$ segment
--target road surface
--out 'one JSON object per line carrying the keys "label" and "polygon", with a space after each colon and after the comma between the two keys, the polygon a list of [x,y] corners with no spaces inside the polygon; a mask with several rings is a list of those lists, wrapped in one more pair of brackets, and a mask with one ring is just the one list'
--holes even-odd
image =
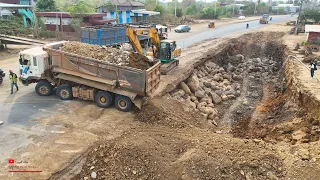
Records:
{"label": "road surface", "polygon": [[[240,33],[243,33],[249,31],[253,29],[258,29],[268,25],[266,24],[259,24],[259,20],[255,20],[253,21],[233,24],[231,25],[223,26],[212,29],[206,28],[204,32],[199,33],[180,40],[177,40],[177,45],[182,48],[185,48],[190,46],[196,43],[198,43],[204,40],[223,37]],[[293,18],[289,15],[285,15],[287,16],[278,16],[272,17],[272,21],[269,21],[269,24],[288,20]],[[248,23],[249,25],[249,29],[246,29],[246,24]]]}
{"label": "road surface", "polygon": [[[48,116],[58,108],[63,108],[62,103],[71,103],[73,102],[62,102],[54,95],[47,97],[41,97],[36,94],[34,90],[34,85],[23,87],[20,83],[20,89],[12,95],[10,95],[10,90],[8,76],[7,74],[4,81],[0,86],[0,121],[5,122],[0,127],[0,163],[6,162],[7,160],[14,151],[27,145],[32,142],[32,135],[44,136],[47,134],[54,133],[54,127],[45,127],[33,121],[33,119]],[[263,27],[268,25],[261,25],[257,20],[253,21],[222,26],[212,29],[205,28],[203,32],[190,35],[189,33],[186,38],[176,40],[179,47],[185,48],[191,46],[191,45],[207,39],[217,38],[245,32]],[[14,70],[14,72],[18,73],[17,65],[18,61],[17,57],[6,58],[6,61],[0,59],[0,68],[6,72],[10,69]],[[272,23],[290,19],[293,17],[287,16],[281,16],[277,17],[273,17]],[[249,29],[245,28],[247,23],[251,24]]]}

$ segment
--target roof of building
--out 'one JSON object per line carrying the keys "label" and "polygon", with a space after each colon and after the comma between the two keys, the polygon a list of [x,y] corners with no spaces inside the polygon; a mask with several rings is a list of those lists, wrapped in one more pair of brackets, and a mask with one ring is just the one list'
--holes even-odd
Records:
{"label": "roof of building", "polygon": [[0,8],[32,8],[32,6],[30,5],[26,5],[14,4],[0,3]]}
{"label": "roof of building", "polygon": [[131,10],[132,13],[144,14],[151,15],[156,15],[160,14],[160,12],[152,11],[148,11],[144,9],[139,9],[137,10]]}
{"label": "roof of building", "polygon": [[[139,7],[145,7],[145,4],[144,4],[140,2],[128,0],[111,0],[111,3],[120,7],[123,6]],[[102,6],[104,5],[100,6],[100,7],[104,7]]]}
{"label": "roof of building", "polygon": [[[70,18],[71,16],[69,12],[36,12],[37,17],[38,16],[45,17],[57,17]],[[107,14],[105,13],[91,13],[87,14],[87,16],[94,17],[100,17],[107,16]]]}
{"label": "roof of building", "polygon": [[320,30],[320,25],[305,25],[305,32],[318,32],[319,34]]}

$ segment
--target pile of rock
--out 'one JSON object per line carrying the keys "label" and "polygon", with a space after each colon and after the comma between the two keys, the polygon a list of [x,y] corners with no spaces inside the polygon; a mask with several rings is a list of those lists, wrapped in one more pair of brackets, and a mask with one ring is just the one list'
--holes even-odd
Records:
{"label": "pile of rock", "polygon": [[129,64],[129,56],[130,52],[115,48],[103,46],[94,45],[90,44],[73,41],[72,41],[62,44],[64,45],[60,47],[60,50],[71,53],[91,58],[102,60],[111,63],[124,66],[128,66]]}
{"label": "pile of rock", "polygon": [[[216,105],[228,100],[233,99],[239,96],[241,92],[240,90],[241,86],[240,84],[242,81],[241,71],[237,71],[233,65],[229,63],[226,70],[211,61],[207,61],[204,66],[198,67],[190,77],[185,82],[181,82],[178,88],[172,94],[171,92],[171,97],[179,101],[184,103],[190,107],[194,108],[196,111],[200,111],[204,117],[216,124],[214,120],[218,120],[218,112],[215,107]],[[239,59],[243,59],[242,55],[236,57]]]}

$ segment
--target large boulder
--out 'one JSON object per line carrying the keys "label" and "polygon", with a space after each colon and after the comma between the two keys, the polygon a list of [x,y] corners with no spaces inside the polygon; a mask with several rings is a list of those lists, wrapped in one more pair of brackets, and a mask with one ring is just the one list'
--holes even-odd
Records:
{"label": "large boulder", "polygon": [[201,98],[205,97],[205,91],[200,89],[198,89],[195,93],[195,95],[196,97]]}
{"label": "large boulder", "polygon": [[172,96],[173,97],[181,97],[186,93],[181,89],[179,89],[179,90],[173,93]]}
{"label": "large boulder", "polygon": [[229,99],[227,95],[223,94],[222,93],[221,97],[223,101],[227,101]]}
{"label": "large boulder", "polygon": [[183,82],[181,82],[179,86],[186,94],[191,95],[192,93],[190,89],[187,84],[186,84]]}
{"label": "large boulder", "polygon": [[221,102],[222,100],[220,96],[213,92],[211,92],[210,95],[212,99],[212,102],[215,104],[217,104]]}
{"label": "large boulder", "polygon": [[189,99],[188,98],[185,102],[187,106],[191,107],[195,109],[196,108],[196,104]]}
{"label": "large boulder", "polygon": [[194,74],[193,74],[189,77],[188,82],[187,84],[191,91],[192,92],[196,92],[199,87],[200,86],[198,77]]}

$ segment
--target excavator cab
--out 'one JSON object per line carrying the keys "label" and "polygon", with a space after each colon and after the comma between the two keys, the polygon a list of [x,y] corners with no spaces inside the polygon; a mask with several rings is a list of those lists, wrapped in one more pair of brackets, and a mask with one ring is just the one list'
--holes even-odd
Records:
{"label": "excavator cab", "polygon": [[161,67],[161,72],[162,74],[166,74],[172,70],[174,68],[178,66],[179,62],[179,60],[177,59],[175,59],[181,55],[181,48],[178,48],[176,44],[176,41],[170,40],[164,40],[160,42],[160,46],[159,55],[158,59],[163,63]]}

